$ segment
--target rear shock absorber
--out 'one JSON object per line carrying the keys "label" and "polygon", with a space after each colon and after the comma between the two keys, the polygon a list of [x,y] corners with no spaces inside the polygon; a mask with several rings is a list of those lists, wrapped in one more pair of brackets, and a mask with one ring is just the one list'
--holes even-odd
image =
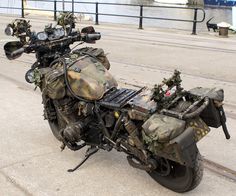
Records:
{"label": "rear shock absorber", "polygon": [[144,146],[142,142],[140,140],[138,136],[139,134],[137,126],[135,125],[133,121],[129,120],[126,116],[126,118],[124,118],[124,124],[125,128],[129,134],[135,145],[138,149],[143,150],[144,150]]}

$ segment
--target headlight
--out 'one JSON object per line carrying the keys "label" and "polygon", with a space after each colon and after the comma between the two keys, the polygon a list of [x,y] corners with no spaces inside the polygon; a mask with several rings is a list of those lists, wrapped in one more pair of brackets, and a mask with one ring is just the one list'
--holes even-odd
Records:
{"label": "headlight", "polygon": [[5,34],[9,36],[12,36],[13,35],[13,31],[12,27],[8,26],[7,26],[5,30]]}
{"label": "headlight", "polygon": [[37,39],[42,41],[46,41],[44,40],[48,39],[48,36],[46,32],[39,32],[37,35]]}
{"label": "headlight", "polygon": [[34,83],[35,79],[34,73],[34,69],[31,69],[27,71],[25,75],[25,80],[29,83]]}

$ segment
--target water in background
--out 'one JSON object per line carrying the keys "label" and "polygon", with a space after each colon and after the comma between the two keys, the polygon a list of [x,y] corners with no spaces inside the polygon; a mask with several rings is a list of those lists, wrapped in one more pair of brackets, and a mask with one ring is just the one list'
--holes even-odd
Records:
{"label": "water in background", "polygon": [[[193,11],[189,10],[178,9],[158,8],[144,8],[143,16],[164,17],[169,18],[186,19],[193,20]],[[103,5],[99,5],[99,13],[107,13],[138,16],[139,14],[139,7],[123,6]],[[144,19],[143,26],[151,26],[181,29],[192,30],[192,23],[178,22],[160,20],[156,20]],[[214,16],[213,22],[218,23],[223,21],[232,24],[232,9],[216,9],[206,8],[206,20]],[[130,24],[138,24],[139,19],[133,18],[117,17],[103,16],[99,16],[99,22],[108,22]],[[108,2],[121,3],[134,4],[155,5],[159,5],[151,0],[85,0],[88,2]],[[48,9],[53,10],[53,2],[42,2],[38,1],[36,2],[30,1],[26,4],[31,7],[43,9]],[[75,11],[80,12],[95,12],[95,5],[75,4]],[[4,6],[9,7],[21,7],[21,0],[9,0],[0,2],[0,7]],[[4,9],[0,8],[0,13],[21,14],[21,10]],[[205,22],[197,25],[197,31],[206,31]],[[71,11],[71,3],[65,3],[65,10]],[[62,3],[61,2],[57,3],[57,10],[62,10]],[[199,20],[203,17],[200,11],[198,16]],[[79,0],[75,0],[75,2],[79,2]],[[94,15],[91,16],[94,18]]]}

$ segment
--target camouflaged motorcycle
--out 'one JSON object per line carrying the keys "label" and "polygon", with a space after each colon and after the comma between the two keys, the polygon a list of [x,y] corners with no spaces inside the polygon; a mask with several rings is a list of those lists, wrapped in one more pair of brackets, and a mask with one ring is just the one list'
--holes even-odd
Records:
{"label": "camouflaged motorcycle", "polygon": [[37,59],[25,76],[27,82],[32,83],[41,89],[44,108],[44,117],[48,121],[53,134],[62,144],[62,150],[66,147],[75,151],[89,145],[84,159],[78,166],[67,171],[72,172],[79,168],[88,158],[100,149],[110,151],[114,149],[126,153],[129,164],[134,167],[145,171],[156,181],[162,185],[176,192],[186,192],[195,188],[201,181],[203,174],[202,160],[196,143],[210,131],[210,127],[218,128],[222,126],[227,139],[231,138],[226,127],[226,119],[223,106],[224,93],[222,89],[211,89],[198,87],[187,91],[181,87],[180,72],[176,71],[171,78],[163,80],[162,84],[155,85],[153,89],[143,88],[139,89],[119,88],[117,82],[109,72],[110,64],[102,49],[88,47],[77,49],[69,48],[74,43],[93,43],[101,37],[100,33],[95,32],[93,27],[86,27],[79,31],[75,27],[75,17],[69,13],[59,15],[56,26],[48,25],[42,32],[34,33],[28,20],[18,19],[9,24],[5,30],[5,34],[17,37],[21,41],[7,42],[4,47],[7,58],[11,60],[18,58],[23,53],[35,53]]}

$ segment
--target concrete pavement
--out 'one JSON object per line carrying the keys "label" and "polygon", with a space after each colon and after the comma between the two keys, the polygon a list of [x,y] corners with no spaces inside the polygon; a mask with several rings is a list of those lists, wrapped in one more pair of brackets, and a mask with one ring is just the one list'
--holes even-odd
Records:
{"label": "concrete pavement", "polygon": [[[0,49],[0,115],[1,136],[0,141],[0,195],[128,195],[177,195],[155,183],[145,172],[134,169],[129,166],[124,155],[113,151],[109,153],[101,151],[89,160],[80,170],[70,174],[65,171],[73,167],[82,159],[84,151],[74,152],[67,150],[61,153],[59,148],[59,144],[53,137],[47,124],[43,119],[40,92],[33,92],[33,87],[24,82],[24,74],[34,60],[33,55],[24,55],[15,61],[9,61],[4,57],[4,53]],[[229,114],[228,124],[232,137],[229,141],[224,139],[223,133],[220,129],[212,131],[206,138],[199,142],[199,147],[202,155],[211,160],[221,164],[236,171],[236,157],[234,156],[236,148],[236,134],[234,130],[236,126],[235,114],[236,110],[235,104],[236,86],[236,69],[234,65],[236,58],[235,38],[221,39],[211,34],[204,34],[192,37],[185,32],[156,30],[158,29],[146,29],[142,31],[132,27],[112,25],[95,26],[102,34],[102,39],[94,46],[104,48],[109,54],[112,66],[111,72],[122,85],[145,85],[150,86],[161,81],[163,77],[168,77],[176,67],[183,72],[183,84],[187,89],[197,86],[217,86],[226,89],[227,114]],[[206,169],[201,186],[186,195],[234,195],[236,189],[235,182],[231,181]],[[1,49],[8,38],[2,33],[6,23],[13,19],[5,16],[0,16],[0,35],[2,40],[0,44]],[[31,23],[37,31],[41,28],[48,22],[35,19]]]}

